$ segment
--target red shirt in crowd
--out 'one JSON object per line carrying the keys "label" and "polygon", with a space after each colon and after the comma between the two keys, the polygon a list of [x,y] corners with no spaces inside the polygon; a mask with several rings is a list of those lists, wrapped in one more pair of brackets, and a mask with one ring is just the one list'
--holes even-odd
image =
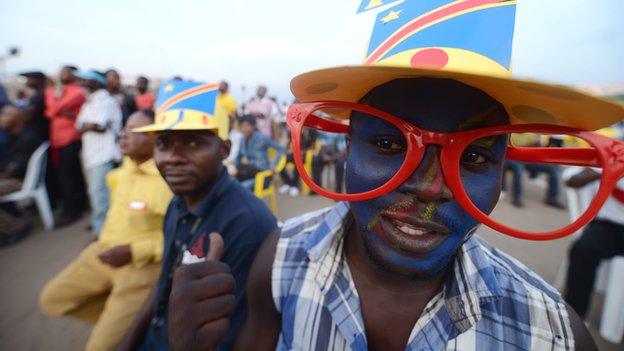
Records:
{"label": "red shirt in crowd", "polygon": [[148,92],[146,92],[146,93],[138,95],[135,96],[135,103],[138,110],[140,110],[153,109],[155,101],[155,99],[154,95]]}
{"label": "red shirt in crowd", "polygon": [[86,97],[86,93],[77,83],[71,83],[64,86],[60,96],[57,96],[55,89],[51,87],[46,89],[45,94],[46,117],[50,118],[50,141],[52,148],[61,148],[81,139],[81,134],[75,129],[75,122],[81,107],[85,101]]}

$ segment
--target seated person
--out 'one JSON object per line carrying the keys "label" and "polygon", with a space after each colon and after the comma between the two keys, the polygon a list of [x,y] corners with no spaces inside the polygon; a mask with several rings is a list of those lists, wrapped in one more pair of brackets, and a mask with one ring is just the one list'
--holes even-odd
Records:
{"label": "seated person", "polygon": [[[237,171],[236,177],[246,189],[253,191],[255,182],[255,176],[258,172],[266,170],[273,170],[284,153],[284,148],[276,141],[267,136],[256,129],[256,118],[251,115],[244,115],[239,120],[239,128],[244,137],[241,140],[238,154],[235,163]],[[269,160],[268,153],[269,148],[276,150],[276,154],[273,160]]]}
{"label": "seated person", "polygon": [[334,184],[336,192],[342,192],[343,178],[347,145],[344,135],[328,133],[319,133],[318,139],[321,146],[319,153],[314,157],[312,170],[314,181],[318,184],[322,184],[322,175],[325,166],[333,164],[335,172]]}
{"label": "seated person", "polygon": [[85,248],[75,260],[44,287],[40,297],[41,310],[49,316],[70,316],[95,324],[85,349],[112,349],[118,344],[159,277],[163,243],[162,224],[172,194],[167,184],[161,177],[152,158],[154,145],[149,135],[134,133],[129,130],[153,123],[154,116],[152,111],[139,111],[130,116],[120,135],[120,148],[125,157],[120,167],[108,173],[107,180],[110,191],[110,205],[102,231],[98,239]]}
{"label": "seated person", "polygon": [[[22,186],[22,180],[25,175],[29,159],[33,153],[44,140],[39,130],[27,121],[27,112],[13,105],[5,105],[0,112],[0,129],[6,132],[8,138],[5,151],[0,161],[0,197],[19,190]],[[12,207],[4,206],[0,211],[0,244],[12,243],[25,235],[30,228],[30,222],[18,217],[19,213]]]}
{"label": "seated person", "polygon": [[[557,167],[553,165],[528,163],[506,160],[504,166],[505,171],[512,170],[513,179],[512,204],[516,207],[523,207],[522,196],[522,172],[525,171],[529,172],[529,176],[533,178],[537,177],[539,173],[545,173],[548,177],[548,188],[544,203],[549,206],[561,209],[565,207],[558,201],[559,193],[559,181],[560,175]],[[512,144],[516,146],[536,146],[540,145],[539,135],[527,133],[521,134],[513,134],[511,138]],[[506,175],[503,178],[503,190],[506,190]]]}
{"label": "seated person", "polygon": [[[288,193],[291,197],[295,197],[299,195],[299,187],[300,179],[299,174],[296,169],[289,170],[285,168],[279,173],[284,183],[278,190],[278,193],[283,194]],[[312,130],[305,130],[302,135],[301,146],[301,152],[304,156],[307,151],[314,148],[316,140],[316,133]],[[288,144],[286,148],[286,163],[294,163],[291,136],[288,134]]]}

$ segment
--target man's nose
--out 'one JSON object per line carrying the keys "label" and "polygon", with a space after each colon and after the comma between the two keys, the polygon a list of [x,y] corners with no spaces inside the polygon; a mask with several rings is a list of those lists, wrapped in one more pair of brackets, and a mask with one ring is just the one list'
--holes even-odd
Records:
{"label": "man's nose", "polygon": [[450,201],[453,197],[452,193],[445,180],[440,162],[440,146],[428,146],[422,159],[418,167],[410,177],[400,188],[400,191],[412,193],[422,202],[443,202]]}
{"label": "man's nose", "polygon": [[179,164],[184,163],[188,160],[186,158],[184,146],[180,143],[173,143],[167,158],[167,162],[171,164]]}

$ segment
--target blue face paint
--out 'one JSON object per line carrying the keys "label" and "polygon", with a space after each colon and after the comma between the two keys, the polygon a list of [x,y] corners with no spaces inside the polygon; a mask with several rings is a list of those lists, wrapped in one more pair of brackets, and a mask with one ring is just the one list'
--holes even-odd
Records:
{"label": "blue face paint", "polygon": [[[440,147],[428,146],[418,168],[405,183],[386,195],[372,200],[351,203],[351,209],[357,228],[357,233],[361,235],[369,257],[379,266],[388,271],[407,276],[424,278],[432,276],[448,267],[467,235],[476,229],[478,222],[455,201],[444,181],[439,162]],[[502,106],[481,91],[452,80],[420,78],[416,79],[398,79],[376,88],[363,99],[367,104],[395,115],[421,128],[433,131],[448,132],[486,127],[508,123],[507,116]],[[405,158],[410,156],[405,154],[406,142],[399,130],[385,121],[359,113],[354,113],[351,118],[350,146],[347,158],[346,183],[348,194],[371,190],[387,182],[398,170]],[[462,182],[470,198],[483,212],[490,213],[499,197],[503,161],[507,140],[506,135],[476,142],[464,153],[467,161],[460,166]],[[439,235],[420,236],[421,241],[405,240],[404,236],[396,235],[398,229],[413,230],[402,225],[406,221],[413,223],[426,223],[415,227],[434,228]],[[485,155],[487,162],[476,165],[468,161],[475,155]]]}

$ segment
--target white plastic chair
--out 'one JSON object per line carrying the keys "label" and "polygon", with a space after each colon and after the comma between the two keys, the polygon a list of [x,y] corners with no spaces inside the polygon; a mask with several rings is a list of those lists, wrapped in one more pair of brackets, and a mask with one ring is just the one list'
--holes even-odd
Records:
{"label": "white plastic chair", "polygon": [[29,159],[25,176],[20,190],[4,196],[0,198],[0,202],[14,202],[26,200],[34,200],[43,223],[45,230],[52,230],[54,225],[53,216],[45,184],[45,175],[47,160],[47,153],[49,146],[49,142],[43,142],[34,152]]}
{"label": "white plastic chair", "polygon": [[618,344],[621,342],[624,336],[624,282],[621,277],[624,277],[624,256],[617,256],[607,261],[603,261],[602,266],[606,266],[607,276],[606,281],[605,294],[600,325],[600,335],[605,339],[613,343]]}
{"label": "white plastic chair", "polygon": [[[602,261],[597,269],[594,285],[594,291],[601,292],[605,294],[602,311],[599,331],[601,336],[605,339],[616,344],[620,343],[624,335],[624,282],[621,277],[624,277],[624,256],[617,256],[611,259]],[[589,189],[579,189],[567,188],[566,192],[569,216],[571,221],[575,220],[580,216],[583,209],[587,208],[592,199],[594,193]],[[562,291],[564,287],[569,263],[567,256],[562,263],[555,279],[554,285],[558,290]],[[583,227],[573,234],[573,237],[578,238],[582,231]]]}

